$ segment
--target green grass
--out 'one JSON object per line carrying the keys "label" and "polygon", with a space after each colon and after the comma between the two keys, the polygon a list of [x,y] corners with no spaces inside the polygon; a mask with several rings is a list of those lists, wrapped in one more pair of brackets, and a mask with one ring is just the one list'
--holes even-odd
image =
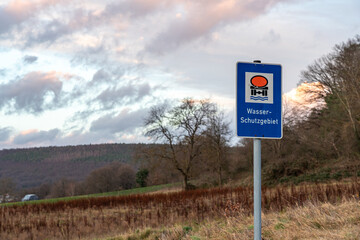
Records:
{"label": "green grass", "polygon": [[60,201],[66,201],[85,198],[99,197],[118,196],[123,196],[137,194],[141,194],[154,192],[165,189],[173,187],[181,186],[181,183],[171,183],[169,184],[157,185],[139,188],[135,188],[131,189],[118,191],[102,193],[93,194],[77,196],[65,197],[60,198],[44,199],[34,201],[20,202],[16,202],[6,203],[0,204],[1,207],[6,206],[18,205],[31,204],[52,203],[54,203]]}
{"label": "green grass", "polygon": [[321,170],[317,172],[312,173],[308,173],[297,176],[285,176],[278,179],[280,180],[274,181],[270,181],[266,182],[269,186],[274,186],[278,183],[291,183],[296,185],[301,183],[304,182],[322,182],[324,183],[333,180],[339,181],[355,176],[355,175],[360,176],[360,171],[358,172],[353,173],[346,170],[332,171],[330,170],[332,169],[324,169],[326,170]]}
{"label": "green grass", "polygon": [[172,187],[181,186],[181,184],[179,183],[173,183],[169,184],[157,185],[147,187],[137,188],[119,191],[104,193],[95,194],[85,195],[88,197],[92,197],[111,196],[121,196],[135,194],[140,194],[153,192],[161,190]]}

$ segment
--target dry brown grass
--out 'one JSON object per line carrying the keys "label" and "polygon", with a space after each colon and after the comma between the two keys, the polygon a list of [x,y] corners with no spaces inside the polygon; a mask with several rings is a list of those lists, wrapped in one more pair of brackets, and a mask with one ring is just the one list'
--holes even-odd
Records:
{"label": "dry brown grass", "polygon": [[[262,215],[262,237],[266,240],[360,240],[360,202],[354,198],[349,200],[345,200],[337,204],[321,203],[319,202],[315,204],[310,202],[300,207],[292,207],[280,212],[269,212]],[[253,217],[243,213],[240,211],[237,216],[226,216],[217,220],[209,219],[204,221],[199,225],[192,223],[191,230],[185,231],[191,227],[184,225],[177,225],[168,229],[151,229],[144,230],[136,234],[132,233],[118,236],[111,240],[140,239],[152,239],[173,240],[177,239],[190,240],[208,240],[246,240],[253,239]]]}
{"label": "dry brown grass", "polygon": [[[310,202],[301,207],[290,208],[285,211],[279,212],[271,212],[263,215],[263,225],[262,234],[264,239],[285,240],[305,239],[312,240],[334,240],[347,239],[360,240],[360,202],[354,199],[345,201],[340,204],[318,203],[315,204]],[[220,226],[218,222],[210,222],[207,227],[200,229],[197,235],[200,239],[245,239],[253,239],[253,218],[245,215],[239,215],[241,216],[228,218],[220,223],[225,224],[224,228]],[[192,239],[189,237],[186,239]]]}
{"label": "dry brown grass", "polygon": [[[217,229],[216,233],[221,233],[224,229],[230,229],[230,238],[212,238],[216,239],[247,239],[252,232],[251,225],[251,218],[253,206],[253,195],[252,188],[228,188],[152,194],[81,199],[52,203],[32,204],[8,206],[0,208],[0,239],[91,239],[141,231],[146,228],[157,229],[162,227],[166,228],[178,224],[211,223],[215,226],[205,231],[203,239],[210,237],[212,229]],[[295,187],[280,187],[263,190],[262,206],[265,214],[276,212],[288,213],[293,206],[310,208],[311,204],[317,204],[326,203],[337,204],[342,201],[360,197],[360,184],[355,181],[350,183],[323,185],[314,185]],[[160,239],[172,239],[172,234],[180,234],[181,239],[185,237],[183,229],[177,230],[170,232],[161,233]],[[265,216],[264,221],[264,235],[268,235],[269,239],[287,239],[282,237],[278,238],[273,232],[266,233],[269,220]],[[313,217],[314,232],[322,230],[323,226],[327,226],[322,220]],[[280,234],[283,229],[288,229],[287,222],[276,222],[277,229],[276,233]],[[213,219],[226,219],[219,222],[226,225],[217,227]],[[306,218],[296,221],[298,225],[306,224]],[[236,227],[247,219],[246,228]],[[149,232],[139,239],[152,239]],[[283,219],[291,219],[289,215]],[[338,216],[335,213],[329,216]]]}

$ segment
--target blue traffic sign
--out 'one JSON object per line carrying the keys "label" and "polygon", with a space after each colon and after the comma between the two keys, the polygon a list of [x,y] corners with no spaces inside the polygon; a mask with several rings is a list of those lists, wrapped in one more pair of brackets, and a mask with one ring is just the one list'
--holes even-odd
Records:
{"label": "blue traffic sign", "polygon": [[249,63],[237,62],[237,134],[239,137],[250,138],[282,138],[282,69],[281,65],[275,64]]}

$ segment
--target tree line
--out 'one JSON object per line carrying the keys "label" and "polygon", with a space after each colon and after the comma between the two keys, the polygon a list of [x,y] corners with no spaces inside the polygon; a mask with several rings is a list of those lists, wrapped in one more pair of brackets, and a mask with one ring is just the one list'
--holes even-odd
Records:
{"label": "tree line", "polygon": [[0,178],[10,178],[14,180],[19,189],[25,189],[37,187],[45,183],[51,184],[62,178],[71,179],[75,181],[82,181],[94,170],[103,167],[108,164],[114,162],[129,163],[131,165],[132,155],[135,150],[140,144],[118,144],[93,144],[73,146],[57,146],[17,149],[6,149],[0,150]]}
{"label": "tree line", "polygon": [[45,183],[37,187],[26,189],[18,189],[15,182],[12,178],[0,178],[0,194],[3,198],[3,202],[6,195],[16,196],[18,200],[27,193],[37,194],[41,199],[46,198],[52,198],[100,193],[116,191],[134,188],[138,181],[138,186],[144,186],[144,182],[146,182],[147,175],[140,171],[137,173],[135,168],[129,164],[114,162],[102,167],[94,170],[82,181],[77,181],[67,178],[62,178],[52,183]]}
{"label": "tree line", "polygon": [[326,181],[332,179],[338,179],[351,176],[355,177],[360,176],[360,135],[359,131],[360,117],[360,35],[348,40],[348,41],[338,44],[334,47],[332,52],[316,60],[301,73],[300,85],[306,87],[302,88],[304,100],[314,103],[313,108],[303,109],[301,105],[297,106],[293,109],[285,109],[285,112],[291,110],[292,114],[285,116],[284,139],[265,141],[263,149],[265,161],[264,177],[271,183],[283,182],[320,181]]}

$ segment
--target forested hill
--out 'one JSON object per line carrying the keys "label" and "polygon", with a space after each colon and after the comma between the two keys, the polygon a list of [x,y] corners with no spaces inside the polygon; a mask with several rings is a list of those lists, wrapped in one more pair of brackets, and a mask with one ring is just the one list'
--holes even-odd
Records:
{"label": "forested hill", "polygon": [[0,150],[0,178],[10,178],[16,182],[20,188],[36,187],[44,183],[52,183],[60,179],[65,178],[79,181],[87,177],[90,172],[111,162],[117,162],[130,163],[133,153],[137,147],[141,146],[141,144],[100,144],[96,145],[83,145],[73,146],[28,148],[26,149],[8,149]]}
{"label": "forested hill", "polygon": [[140,144],[101,144],[93,145],[89,145],[67,146],[55,147],[57,146],[20,149],[10,149],[0,150],[0,161],[7,160],[21,162],[25,161],[29,162],[49,161],[53,162],[64,161],[80,162],[85,161],[103,161],[108,162],[115,161],[128,162],[135,147]]}

